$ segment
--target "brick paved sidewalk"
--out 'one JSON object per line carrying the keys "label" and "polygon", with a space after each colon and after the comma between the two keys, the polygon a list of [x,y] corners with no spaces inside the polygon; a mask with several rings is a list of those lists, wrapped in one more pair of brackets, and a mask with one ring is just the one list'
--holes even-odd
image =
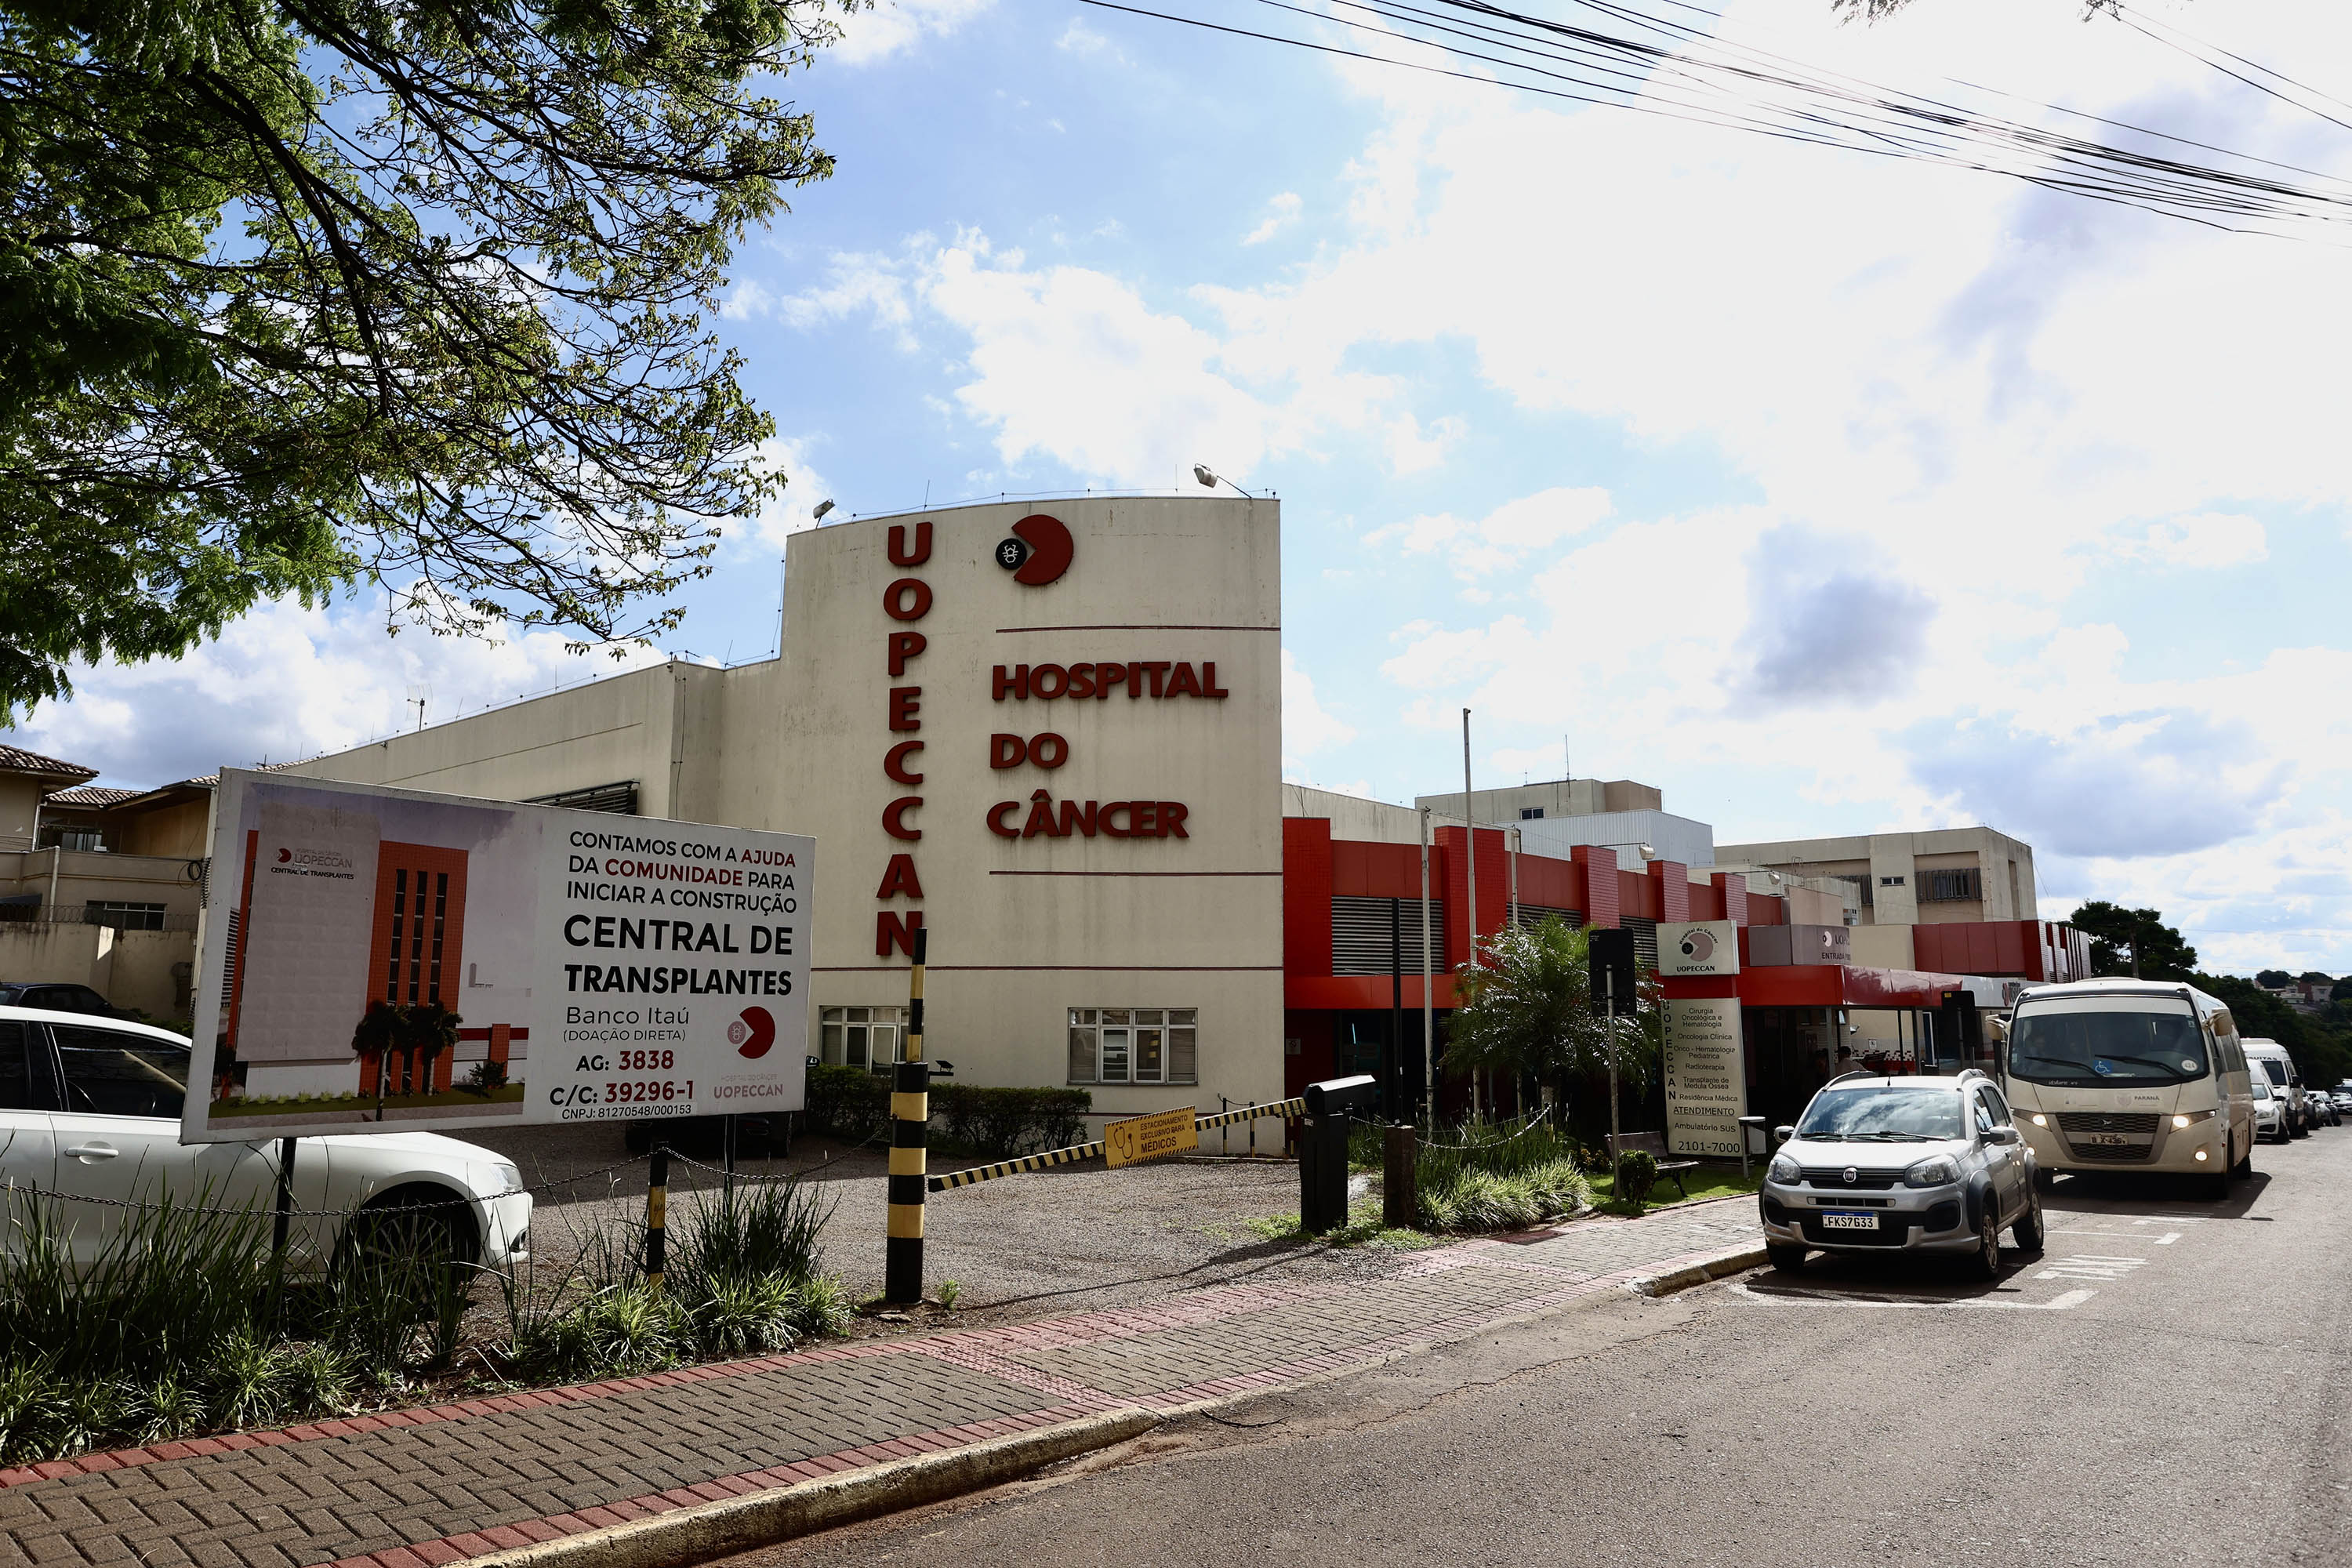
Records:
{"label": "brick paved sidewalk", "polygon": [[985,1330],[831,1345],[785,1355],[219,1438],[172,1443],[0,1473],[0,1542],[11,1563],[252,1568],[429,1568],[480,1553],[1132,1405],[1165,1408],[1363,1366],[1606,1289],[1755,1238],[1752,1210],[1744,1200],[1695,1205],[1632,1220],[1589,1220],[1530,1237],[1455,1244],[1409,1256],[1384,1279],[1219,1287],[1143,1306]]}

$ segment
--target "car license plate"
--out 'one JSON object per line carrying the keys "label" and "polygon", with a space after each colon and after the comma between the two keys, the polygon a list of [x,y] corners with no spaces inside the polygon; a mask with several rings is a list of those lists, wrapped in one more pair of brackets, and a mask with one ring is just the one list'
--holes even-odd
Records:
{"label": "car license plate", "polygon": [[1874,1212],[1831,1211],[1820,1215],[1822,1226],[1827,1229],[1875,1230],[1879,1227],[1879,1215]]}
{"label": "car license plate", "polygon": [[2094,1145],[2107,1146],[2126,1146],[2131,1142],[2130,1138],[2124,1134],[2110,1132],[2096,1132],[2087,1135],[2086,1142]]}

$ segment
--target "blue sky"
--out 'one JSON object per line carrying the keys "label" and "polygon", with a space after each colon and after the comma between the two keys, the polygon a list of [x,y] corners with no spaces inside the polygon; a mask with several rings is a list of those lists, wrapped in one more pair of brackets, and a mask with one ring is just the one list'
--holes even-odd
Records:
{"label": "blue sky", "polygon": [[[1197,460],[1285,499],[1286,772],[1320,784],[1398,799],[1458,776],[1458,710],[1475,709],[1481,781],[1556,776],[1565,743],[1578,773],[1643,778],[1724,841],[1984,821],[2036,845],[2045,915],[2099,896],[2162,907],[2219,967],[2352,970],[2352,721],[2343,364],[2352,362],[2352,226],[2315,244],[2231,237],[1970,174],[1824,152],[1255,45],[1055,0],[887,0],[789,90],[812,110],[840,172],[739,252],[725,319],[795,482],[782,503],[729,542],[671,648],[740,661],[772,646],[780,541],[820,498],[864,512],[1010,490],[1175,485]],[[82,672],[77,700],[37,713],[23,740],[137,784],[352,743],[393,726],[416,694],[438,718],[587,672],[544,635],[490,648],[383,633],[381,605],[362,598],[322,616],[274,605],[182,664]],[[1726,31],[1874,80],[1936,85],[1952,76],[2346,173],[2352,136],[2268,103],[2069,0],[1920,0],[1895,24],[1838,27],[1822,0],[1734,0]],[[2352,27],[2335,6],[2285,0],[2264,10],[2177,6],[2158,14],[2352,96]],[[1263,26],[1264,7],[1202,0],[1202,13]]]}

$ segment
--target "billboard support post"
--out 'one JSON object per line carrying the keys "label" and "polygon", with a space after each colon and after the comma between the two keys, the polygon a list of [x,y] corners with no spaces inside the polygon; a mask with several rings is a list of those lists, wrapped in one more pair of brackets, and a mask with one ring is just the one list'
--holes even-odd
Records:
{"label": "billboard support post", "polygon": [[893,1304],[917,1304],[923,1300],[923,1246],[926,1191],[929,1063],[924,1059],[924,985],[927,960],[927,929],[914,929],[908,1027],[904,1059],[897,1065],[892,1103],[893,1136],[888,1158],[885,1300]]}
{"label": "billboard support post", "polygon": [[291,1135],[279,1140],[278,1168],[273,1230],[273,1262],[276,1267],[282,1268],[289,1242],[292,1200],[292,1174],[298,1140]]}

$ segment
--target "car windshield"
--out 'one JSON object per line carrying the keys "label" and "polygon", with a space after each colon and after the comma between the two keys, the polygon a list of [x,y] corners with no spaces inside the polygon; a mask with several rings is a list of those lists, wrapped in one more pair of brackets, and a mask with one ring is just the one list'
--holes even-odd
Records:
{"label": "car windshield", "polygon": [[2253,1077],[2251,1080],[2253,1098],[2258,1100],[2266,1100],[2272,1098],[2269,1085],[2263,1077]]}
{"label": "car windshield", "polygon": [[2195,1016],[2183,1005],[2163,1009],[2085,1001],[2056,1003],[2039,1010],[2021,1009],[2011,1030],[2010,1068],[2012,1076],[2037,1083],[2085,1086],[2122,1083],[2175,1083],[2202,1076],[2206,1069],[2203,1041]]}
{"label": "car windshield", "polygon": [[1896,1142],[1956,1139],[1964,1135],[1959,1095],[1954,1089],[1898,1086],[1874,1086],[1825,1090],[1816,1095],[1795,1132],[1798,1138],[1835,1141],[1875,1141]]}

